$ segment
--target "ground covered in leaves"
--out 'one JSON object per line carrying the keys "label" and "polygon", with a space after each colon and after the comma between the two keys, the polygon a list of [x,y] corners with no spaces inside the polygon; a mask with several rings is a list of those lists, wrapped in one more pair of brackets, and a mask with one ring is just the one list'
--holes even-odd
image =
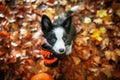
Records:
{"label": "ground covered in leaves", "polygon": [[[4,0],[0,1],[0,80],[39,80],[53,80],[120,80],[120,1],[118,0]],[[74,44],[72,52],[69,56],[63,56],[57,67],[52,68],[44,66],[44,62],[41,57],[42,57],[40,50],[41,46],[44,42],[42,38],[42,34],[40,22],[41,20],[41,16],[44,14],[48,15],[52,21],[59,17],[64,17],[66,12],[71,8],[74,6],[79,6],[78,10],[72,14],[73,18],[73,22],[75,26],[77,31],[77,35]]]}

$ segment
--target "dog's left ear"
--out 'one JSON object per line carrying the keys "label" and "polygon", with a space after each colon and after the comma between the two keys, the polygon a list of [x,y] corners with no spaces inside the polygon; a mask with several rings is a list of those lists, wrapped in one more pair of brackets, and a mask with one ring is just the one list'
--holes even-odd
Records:
{"label": "dog's left ear", "polygon": [[43,33],[50,31],[52,27],[52,25],[51,21],[48,16],[44,15],[42,17],[41,26],[42,24],[42,29]]}
{"label": "dog's left ear", "polygon": [[67,31],[68,32],[69,32],[72,22],[72,17],[70,16],[63,22],[63,26]]}

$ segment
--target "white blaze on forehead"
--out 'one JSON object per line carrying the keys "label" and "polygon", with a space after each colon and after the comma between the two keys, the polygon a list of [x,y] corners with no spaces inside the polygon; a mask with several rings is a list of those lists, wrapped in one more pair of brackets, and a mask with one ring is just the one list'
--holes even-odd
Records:
{"label": "white blaze on forehead", "polygon": [[60,54],[59,50],[62,49],[66,50],[65,49],[65,43],[62,38],[63,38],[63,37],[65,30],[63,28],[59,27],[57,28],[56,28],[52,31],[54,32],[57,39],[56,43],[54,44],[53,48],[56,52]]}
{"label": "white blaze on forehead", "polygon": [[59,27],[57,28],[56,28],[52,31],[55,33],[56,37],[56,38],[60,38],[63,37],[64,32],[65,32],[63,28]]}

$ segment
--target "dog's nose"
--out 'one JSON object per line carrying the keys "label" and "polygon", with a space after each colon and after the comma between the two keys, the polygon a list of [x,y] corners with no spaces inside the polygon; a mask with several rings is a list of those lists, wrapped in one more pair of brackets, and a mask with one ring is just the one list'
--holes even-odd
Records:
{"label": "dog's nose", "polygon": [[65,51],[62,47],[60,50],[59,48],[59,52],[63,53]]}

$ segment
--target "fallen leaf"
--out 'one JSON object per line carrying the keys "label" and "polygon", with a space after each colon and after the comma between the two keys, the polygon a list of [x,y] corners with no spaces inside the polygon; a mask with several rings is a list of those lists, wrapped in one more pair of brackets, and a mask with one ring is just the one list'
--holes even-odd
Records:
{"label": "fallen leaf", "polygon": [[96,18],[98,19],[94,19],[93,23],[94,22],[98,24],[102,24],[103,22],[104,21],[100,18]]}
{"label": "fallen leaf", "polygon": [[115,49],[116,54],[119,56],[120,56],[120,49]]}
{"label": "fallen leaf", "polygon": [[26,61],[30,64],[34,64],[34,61],[31,59],[27,59]]}
{"label": "fallen leaf", "polygon": [[105,27],[100,27],[99,29],[102,34],[105,34],[107,31]]}
{"label": "fallen leaf", "polygon": [[75,57],[73,56],[72,58],[76,66],[77,65],[81,62],[81,61],[79,57]]}
{"label": "fallen leaf", "polygon": [[110,40],[107,36],[107,38],[104,38],[101,44],[101,49],[105,49],[109,44]]}
{"label": "fallen leaf", "polygon": [[10,28],[10,24],[8,23],[7,22],[4,26],[4,29],[8,30]]}
{"label": "fallen leaf", "polygon": [[108,16],[107,15],[107,10],[101,9],[102,10],[97,10],[96,16],[101,18],[102,17]]}
{"label": "fallen leaf", "polygon": [[111,65],[104,65],[102,69],[102,72],[109,78],[113,77],[112,76],[112,71],[113,69]]}
{"label": "fallen leaf", "polygon": [[8,37],[9,35],[10,34],[6,31],[0,31],[0,37]]}
{"label": "fallen leaf", "polygon": [[105,56],[107,60],[110,60],[111,59],[116,62],[117,61],[117,57],[114,51],[107,50],[109,51],[105,51]]}
{"label": "fallen leaf", "polygon": [[99,29],[95,29],[92,34],[91,37],[91,38],[95,39],[99,41],[102,41],[104,39],[101,37],[101,33]]}
{"label": "fallen leaf", "polygon": [[94,80],[93,76],[89,76],[88,75],[87,80]]}
{"label": "fallen leaf", "polygon": [[93,58],[95,62],[95,63],[100,64],[101,63],[100,59],[101,60],[100,56],[94,56]]}
{"label": "fallen leaf", "polygon": [[25,39],[30,40],[32,38],[32,34],[31,33],[27,33],[29,34],[26,34]]}
{"label": "fallen leaf", "polygon": [[11,58],[8,63],[12,64],[11,63],[13,64],[14,62],[15,64],[16,60],[15,58]]}
{"label": "fallen leaf", "polygon": [[56,0],[48,0],[48,2],[52,3]]}
{"label": "fallen leaf", "polygon": [[89,17],[85,17],[83,22],[85,23],[89,23],[92,22],[91,18]]}
{"label": "fallen leaf", "polygon": [[116,12],[116,16],[117,14],[120,18],[120,9],[117,9]]}
{"label": "fallen leaf", "polygon": [[111,15],[109,15],[107,14],[106,16],[102,17],[102,20],[105,22],[110,22],[112,20]]}

